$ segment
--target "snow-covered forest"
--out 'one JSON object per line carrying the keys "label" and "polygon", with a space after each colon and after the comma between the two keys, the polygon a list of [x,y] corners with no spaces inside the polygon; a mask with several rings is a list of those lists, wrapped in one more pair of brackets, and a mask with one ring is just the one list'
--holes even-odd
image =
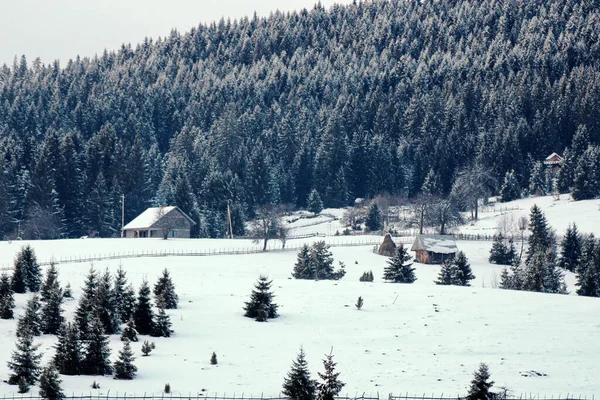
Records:
{"label": "snow-covered forest", "polygon": [[[553,151],[567,155],[560,191],[571,191],[579,175],[584,188],[578,198],[593,197],[600,192],[596,175],[600,134],[600,10],[595,3],[566,0],[547,2],[486,1],[391,1],[359,2],[326,10],[322,6],[292,14],[273,13],[270,17],[227,20],[115,50],[90,59],[75,58],[62,65],[22,59],[0,69],[0,234],[5,237],[41,238],[78,237],[96,230],[103,238],[118,235],[121,224],[120,195],[126,196],[126,223],[152,204],[176,204],[199,223],[194,236],[223,236],[225,213],[229,200],[237,236],[244,231],[243,221],[254,216],[259,205],[286,204],[304,206],[311,189],[317,189],[326,207],[341,207],[357,198],[386,193],[416,196],[428,175],[440,183],[441,194],[448,194],[459,171],[474,164],[489,170],[499,183],[512,171],[521,188],[528,188],[537,164]],[[571,141],[577,131],[584,140],[579,146]]]}

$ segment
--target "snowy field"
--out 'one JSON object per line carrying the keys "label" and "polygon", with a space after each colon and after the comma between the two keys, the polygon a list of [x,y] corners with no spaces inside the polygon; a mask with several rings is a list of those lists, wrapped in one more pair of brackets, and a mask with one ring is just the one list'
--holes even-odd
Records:
{"label": "snowy field", "polygon": [[[456,245],[467,254],[476,277],[470,288],[437,286],[433,283],[440,267],[416,264],[418,280],[412,285],[384,283],[381,279],[387,258],[372,253],[373,246],[332,247],[334,259],[346,263],[347,274],[340,282],[291,280],[291,273],[296,257],[295,251],[228,256],[141,258],[94,262],[95,269],[115,271],[120,262],[136,288],[146,278],[153,285],[163,268],[169,267],[180,298],[180,308],[170,312],[175,334],[172,338],[152,338],[157,348],[149,357],[141,357],[141,343],[133,343],[139,375],[132,381],[118,381],[109,377],[61,376],[66,393],[159,394],[168,382],[175,394],[198,394],[275,395],[279,393],[285,376],[300,347],[304,347],[313,377],[323,371],[322,360],[332,347],[344,386],[343,395],[397,393],[452,395],[464,394],[474,371],[481,362],[487,362],[496,385],[509,387],[516,394],[527,393],[554,396],[569,393],[583,396],[600,395],[599,357],[600,353],[600,299],[510,291],[494,289],[502,268],[486,262],[492,242],[460,242]],[[148,249],[253,246],[247,239],[230,241],[134,239],[87,239],[39,242],[31,242],[40,259],[85,253],[104,253]],[[534,201],[541,206],[559,234],[574,219],[583,231],[598,230],[598,201],[573,203],[565,199],[556,202],[551,197],[521,200],[515,213],[526,215]],[[281,317],[266,323],[259,323],[243,317],[243,307],[260,273],[271,277]],[[65,304],[65,316],[71,320],[89,264],[59,264],[60,282],[71,284],[76,299]],[[9,372],[6,364],[14,347],[16,322],[0,320],[0,379],[7,380]],[[500,213],[482,213],[482,221],[462,229],[469,232],[493,233]],[[0,242],[0,260],[7,265],[23,243]],[[53,356],[55,336],[36,337],[44,353],[44,364]],[[366,270],[373,270],[376,282],[364,283],[357,279]],[[28,295],[16,295],[17,315],[22,314]],[[0,395],[12,395],[18,388],[0,382]],[[113,361],[122,345],[117,335],[111,338]],[[358,310],[353,306],[360,294],[364,299],[363,310]],[[214,350],[220,363],[213,367],[208,360]],[[574,276],[568,275],[569,290],[573,292]],[[100,383],[100,390],[90,389],[94,379]]]}

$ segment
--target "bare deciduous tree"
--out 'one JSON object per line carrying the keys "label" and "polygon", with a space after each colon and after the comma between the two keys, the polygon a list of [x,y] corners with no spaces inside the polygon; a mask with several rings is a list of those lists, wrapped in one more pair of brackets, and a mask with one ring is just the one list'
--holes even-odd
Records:
{"label": "bare deciduous tree", "polygon": [[497,183],[490,170],[479,164],[477,164],[472,167],[464,169],[459,173],[455,182],[452,188],[452,195],[462,206],[471,210],[473,219],[478,220],[479,200],[488,197]]}
{"label": "bare deciduous tree", "polygon": [[[251,223],[250,230],[250,235],[255,243],[263,241],[263,251],[266,251],[268,242],[271,239],[278,239],[283,232],[282,229],[282,222],[280,216],[279,210],[276,206],[267,205],[258,207],[256,219]],[[287,232],[286,230],[285,235],[287,240]]]}

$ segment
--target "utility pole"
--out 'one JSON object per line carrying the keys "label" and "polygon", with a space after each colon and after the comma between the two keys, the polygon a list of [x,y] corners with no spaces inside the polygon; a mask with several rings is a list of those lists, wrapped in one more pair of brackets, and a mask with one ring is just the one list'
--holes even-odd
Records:
{"label": "utility pole", "polygon": [[125,197],[123,193],[121,197],[122,203],[122,225],[121,234],[121,238],[123,238],[124,234],[123,227],[124,229],[124,219],[125,201]]}
{"label": "utility pole", "polygon": [[227,209],[227,215],[228,221],[229,233],[230,239],[234,239],[233,238],[232,224],[231,217],[230,200],[228,200]]}

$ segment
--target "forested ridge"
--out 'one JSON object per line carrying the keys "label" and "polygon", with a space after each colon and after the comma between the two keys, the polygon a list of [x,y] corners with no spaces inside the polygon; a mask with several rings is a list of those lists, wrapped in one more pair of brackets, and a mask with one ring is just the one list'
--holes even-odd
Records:
{"label": "forested ridge", "polygon": [[[122,48],[91,59],[74,58],[63,66],[22,59],[0,69],[0,235],[36,238],[77,237],[94,230],[105,236],[118,235],[121,224],[121,194],[126,196],[126,223],[150,205],[176,204],[199,222],[196,235],[218,237],[225,231],[224,214],[229,200],[237,235],[244,229],[241,223],[263,204],[292,204],[304,207],[310,191],[316,188],[326,206],[345,206],[356,198],[386,193],[417,196],[427,176],[440,182],[442,193],[449,193],[458,171],[474,164],[490,170],[499,183],[512,169],[520,187],[528,187],[534,164],[554,151],[563,154],[577,131],[588,143],[600,143],[600,4],[596,1],[501,1],[387,1],[360,2],[327,10],[318,5],[311,10],[202,25],[184,34],[173,31],[168,37]],[[600,152],[590,153],[587,158],[598,164]],[[567,176],[564,189],[577,177]],[[587,142],[574,153],[584,154]]]}

